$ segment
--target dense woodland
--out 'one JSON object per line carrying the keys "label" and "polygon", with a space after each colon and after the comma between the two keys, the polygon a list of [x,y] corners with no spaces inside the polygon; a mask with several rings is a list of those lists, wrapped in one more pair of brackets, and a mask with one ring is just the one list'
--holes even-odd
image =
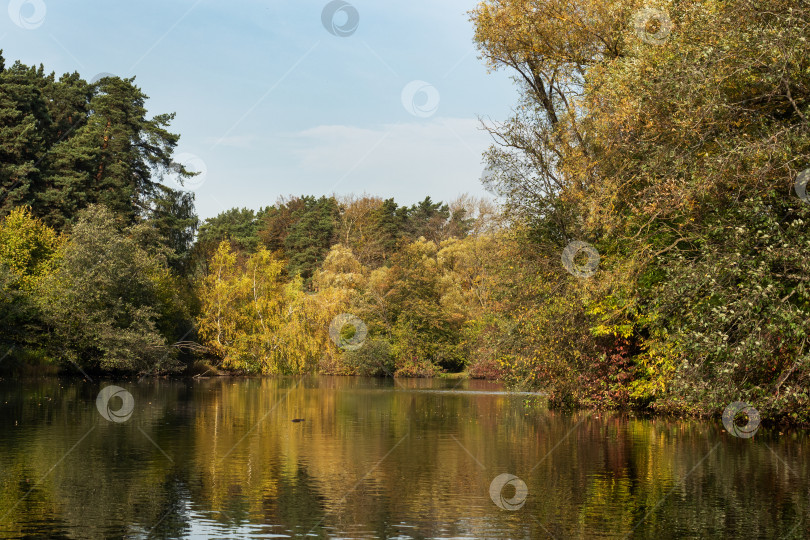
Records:
{"label": "dense woodland", "polygon": [[[474,377],[497,377],[516,387],[545,390],[554,406],[634,407],[665,412],[714,415],[732,401],[748,401],[766,418],[810,422],[810,289],[810,203],[800,182],[810,163],[810,5],[792,0],[706,0],[663,2],[651,8],[630,0],[486,0],[470,14],[480,55],[490,68],[510,71],[521,94],[511,119],[485,125],[495,141],[487,154],[484,180],[497,202],[463,196],[445,203],[426,199],[410,207],[376,196],[285,196],[258,211],[235,208],[199,223],[192,193],[168,186],[193,174],[171,160],[180,136],[170,131],[171,114],[147,117],[146,96],[133,79],[105,78],[91,84],[75,73],[57,77],[43,68],[0,62],[0,345],[4,368],[13,370],[122,371],[144,374],[222,372],[270,374],[313,372],[391,376],[426,376],[463,371]],[[329,337],[330,323],[342,312],[359,317],[369,330],[362,347],[338,348]],[[576,240],[598,251],[598,266],[588,273],[580,254],[572,264],[562,264],[564,249]],[[359,328],[345,327],[347,340]]]}

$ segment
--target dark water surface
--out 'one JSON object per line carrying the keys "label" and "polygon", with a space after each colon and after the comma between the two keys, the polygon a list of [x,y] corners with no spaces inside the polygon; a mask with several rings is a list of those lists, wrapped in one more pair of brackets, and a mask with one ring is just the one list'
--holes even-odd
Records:
{"label": "dark water surface", "polygon": [[[384,380],[330,377],[273,379],[215,379],[195,381],[0,381],[0,538],[276,538],[296,536],[362,538],[810,538],[810,436],[805,432],[760,429],[752,439],[735,438],[724,432],[721,423],[637,418],[621,414],[551,412],[525,403],[527,396],[506,394],[495,384],[477,381]],[[130,418],[125,416],[126,394],[114,395],[100,411],[96,404],[100,389],[114,383],[132,394]],[[499,491],[496,478],[505,473],[517,476]]]}

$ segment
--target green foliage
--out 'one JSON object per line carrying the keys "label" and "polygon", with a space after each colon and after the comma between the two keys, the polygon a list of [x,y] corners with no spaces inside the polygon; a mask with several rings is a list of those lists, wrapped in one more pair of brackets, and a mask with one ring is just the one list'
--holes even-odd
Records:
{"label": "green foliage", "polygon": [[189,249],[196,226],[192,195],[169,188],[161,183],[164,173],[177,171],[181,180],[191,173],[173,165],[171,158],[180,136],[167,131],[173,115],[161,114],[147,119],[146,96],[134,83],[134,79],[106,77],[91,86],[76,73],[64,75],[59,79],[40,68],[28,67],[18,62],[11,67],[0,69],[0,215],[8,214],[15,206],[28,205],[34,215],[61,233],[76,221],[78,212],[92,204],[101,204],[131,225],[141,221],[153,221],[161,236],[161,241],[175,252],[170,263],[178,270]]}
{"label": "green foliage", "polygon": [[[489,188],[504,197],[509,218],[526,229],[517,251],[527,268],[513,274],[502,270],[502,284],[539,292],[533,302],[514,289],[505,289],[506,308],[514,313],[513,342],[498,345],[510,380],[546,388],[560,403],[645,404],[663,410],[715,414],[731,401],[747,400],[769,417],[808,418],[807,384],[810,371],[804,334],[810,322],[806,292],[807,210],[791,191],[798,172],[810,166],[810,88],[806,36],[810,10],[787,0],[668,2],[655,7],[672,22],[671,32],[655,43],[641,36],[633,21],[642,5],[632,1],[493,0],[481,3],[472,14],[479,48],[491,67],[512,69],[521,83],[521,101],[513,119],[489,129],[500,143],[489,150]],[[588,280],[577,280],[558,271],[560,252],[571,239],[594,243],[603,258],[597,274]],[[548,269],[538,281],[531,276],[532,266]]]}
{"label": "green foliage", "polygon": [[154,202],[148,213],[147,222],[154,231],[154,239],[153,246],[164,246],[169,266],[179,274],[187,272],[194,240],[194,234],[199,221],[195,213],[194,204],[194,195],[191,193],[169,189],[162,185],[158,189]]}
{"label": "green foliage", "polygon": [[[484,0],[472,11],[476,44],[490,68],[511,70],[521,94],[512,119],[487,127],[497,143],[486,154],[490,171],[484,182],[504,203],[502,216],[464,196],[448,204],[427,198],[409,207],[379,197],[289,197],[264,210],[232,209],[204,222],[191,250],[196,223],[191,195],[160,185],[178,138],[167,130],[171,114],[146,118],[145,96],[132,79],[106,78],[91,86],[75,74],[56,77],[18,63],[7,69],[0,58],[0,214],[9,216],[0,227],[0,316],[9,329],[4,344],[65,342],[65,357],[91,367],[144,370],[172,368],[167,344],[189,317],[179,275],[197,281],[199,337],[226,369],[257,373],[331,372],[420,377],[467,369],[475,376],[499,376],[515,387],[544,388],[555,406],[651,407],[657,410],[714,414],[731,401],[747,400],[768,417],[810,421],[810,362],[806,333],[810,323],[808,205],[793,194],[797,173],[810,167],[810,70],[806,47],[810,8],[788,0],[703,0],[657,3],[659,38],[652,39],[635,26],[642,4],[635,0]],[[341,350],[327,336],[331,320],[343,312],[362,318],[369,334],[359,349]],[[559,259],[573,240],[590,242],[601,256],[596,275],[586,278],[567,272]],[[45,223],[70,236],[65,245]]]}
{"label": "green foliage", "polygon": [[268,208],[258,219],[264,222],[258,233],[260,240],[267,248],[288,261],[287,270],[290,276],[300,273],[307,286],[331,246],[339,243],[351,249],[363,265],[373,268],[390,263],[392,256],[399,251],[403,244],[423,237],[438,242],[454,237],[463,238],[470,233],[474,219],[463,205],[456,205],[451,212],[449,204],[433,202],[430,197],[410,207],[400,206],[392,199],[383,200],[378,198],[350,196],[340,200],[325,197],[301,196],[280,199],[275,206]]}
{"label": "green foliage", "polygon": [[390,343],[387,340],[379,338],[372,338],[366,340],[362,347],[356,350],[349,350],[344,353],[343,360],[347,366],[351,369],[354,374],[362,376],[381,377],[392,377],[396,369],[395,361]]}
{"label": "green foliage", "polygon": [[204,223],[200,226],[197,238],[197,244],[208,251],[213,252],[223,240],[228,240],[233,248],[248,253],[254,253],[258,248],[260,240],[258,233],[264,212],[260,210],[258,213],[246,208],[234,208],[223,212],[215,217],[206,219]]}
{"label": "green foliage", "polygon": [[0,133],[4,153],[0,180],[4,193],[1,210],[4,214],[14,205],[29,204],[36,215],[60,231],[75,218],[77,211],[93,203],[103,203],[114,213],[131,221],[148,214],[152,201],[160,196],[159,182],[152,176],[155,171],[167,171],[171,163],[171,155],[179,137],[165,130],[173,115],[158,115],[151,119],[146,119],[145,96],[133,83],[134,79],[106,78],[91,86],[76,74],[66,75],[59,80],[43,71],[16,63],[0,72],[0,103],[3,126]]}
{"label": "green foliage", "polygon": [[323,197],[317,200],[313,197],[302,197],[303,205],[292,214],[293,223],[289,228],[284,239],[284,247],[288,262],[288,272],[292,275],[299,275],[308,283],[325,256],[333,242],[335,233],[335,223],[337,218],[338,208],[334,199]]}
{"label": "green foliage", "polygon": [[41,320],[41,313],[35,300],[30,293],[19,289],[19,276],[6,265],[0,265],[0,326],[3,330],[0,334],[0,354],[19,353],[22,346],[28,345],[35,341],[35,336],[41,336],[44,332]]}
{"label": "green foliage", "polygon": [[810,318],[810,262],[807,257],[810,240],[805,224],[810,218],[810,207],[794,200],[747,197],[741,203],[706,220],[707,234],[693,252],[678,251],[661,257],[658,262],[666,272],[666,279],[647,294],[654,295],[657,317],[653,326],[658,336],[665,335],[674,348],[669,353],[680,365],[669,380],[669,394],[655,406],[668,409],[685,402],[704,411],[723,407],[732,400],[755,401],[763,414],[789,413],[807,409],[806,389],[810,383],[810,356],[807,349],[807,329]]}
{"label": "green foliage", "polygon": [[338,205],[334,198],[305,196],[281,200],[273,207],[268,208],[264,216],[264,224],[260,230],[259,235],[266,247],[287,261],[287,271],[290,276],[300,275],[308,286],[319,265],[334,242],[338,217]]}
{"label": "green foliage", "polygon": [[409,238],[413,240],[423,237],[432,241],[437,242],[443,239],[441,232],[444,226],[450,217],[449,206],[440,202],[434,203],[429,196],[422,201],[412,206],[407,213],[407,225],[406,229]]}
{"label": "green foliage", "polygon": [[0,315],[5,329],[2,341],[16,344],[16,354],[35,359],[45,349],[60,360],[70,360],[88,368],[163,371],[175,367],[174,353],[165,345],[189,329],[188,297],[180,294],[189,290],[178,275],[189,270],[189,256],[197,224],[193,194],[168,188],[160,182],[167,171],[177,172],[181,180],[191,175],[171,162],[179,137],[166,129],[174,115],[147,117],[146,96],[130,79],[107,77],[92,85],[75,73],[56,78],[54,74],[16,62],[8,68],[0,56],[0,216],[6,216],[0,227],[0,272],[3,290]]}
{"label": "green foliage", "polygon": [[441,304],[443,295],[439,263],[437,259],[438,249],[435,243],[422,238],[406,246],[394,258],[391,269],[391,288],[389,292],[393,321],[394,352],[400,368],[413,364],[426,364],[453,371],[460,371],[464,365],[464,358],[459,347],[461,339],[461,322]]}
{"label": "green foliage", "polygon": [[29,292],[35,290],[38,282],[46,276],[53,272],[57,262],[56,254],[62,241],[53,230],[39,220],[32,217],[29,207],[18,207],[11,211],[0,223],[0,265],[8,269],[13,275],[12,281],[18,289]]}
{"label": "green foliage", "polygon": [[383,260],[396,251],[400,239],[404,233],[407,221],[408,213],[406,208],[398,206],[394,199],[386,199],[375,212],[374,219],[372,237],[382,246]]}
{"label": "green foliage", "polygon": [[30,209],[26,207],[18,207],[0,221],[0,325],[3,329],[0,342],[9,353],[16,347],[16,355],[24,355],[26,347],[35,348],[41,345],[46,335],[37,298],[42,281],[54,272],[59,260],[58,251],[63,241],[53,230],[31,216]]}
{"label": "green foliage", "polygon": [[53,334],[51,346],[56,357],[71,361],[85,368],[145,372],[169,371],[177,368],[176,351],[169,347],[168,337],[160,331],[166,322],[161,316],[182,310],[171,285],[171,276],[164,258],[146,251],[137,243],[135,227],[123,227],[110,211],[101,206],[93,205],[81,213],[68,241],[60,251],[61,264],[57,271],[46,278],[41,287],[41,308]]}

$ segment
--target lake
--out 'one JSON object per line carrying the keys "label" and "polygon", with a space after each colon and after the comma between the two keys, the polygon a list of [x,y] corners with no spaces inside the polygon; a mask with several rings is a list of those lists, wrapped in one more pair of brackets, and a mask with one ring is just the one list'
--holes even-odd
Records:
{"label": "lake", "polygon": [[0,476],[0,538],[287,538],[804,538],[810,536],[810,439],[807,432],[760,428],[752,438],[737,438],[724,431],[722,422],[639,417],[621,413],[548,411],[534,396],[509,394],[494,382],[462,380],[401,380],[316,376],[300,378],[84,381],[72,379],[0,382]]}

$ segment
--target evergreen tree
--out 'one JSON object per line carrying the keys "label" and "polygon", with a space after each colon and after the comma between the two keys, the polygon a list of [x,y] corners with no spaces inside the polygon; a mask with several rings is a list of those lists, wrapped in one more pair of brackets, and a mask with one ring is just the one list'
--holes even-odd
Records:
{"label": "evergreen tree", "polygon": [[316,200],[313,196],[301,197],[305,202],[304,206],[293,214],[294,223],[290,228],[284,242],[285,251],[288,257],[288,271],[290,275],[300,274],[308,284],[319,264],[323,261],[334,240],[338,215],[338,206],[334,198],[322,197]]}
{"label": "evergreen tree", "polygon": [[148,223],[154,229],[157,238],[156,243],[165,248],[169,266],[178,273],[185,273],[194,240],[194,235],[199,221],[194,209],[194,193],[178,191],[159,184],[158,189],[159,195],[155,197],[148,215]]}
{"label": "evergreen tree", "polygon": [[375,242],[379,244],[381,248],[383,261],[388,260],[392,254],[396,251],[399,241],[402,237],[407,219],[408,209],[405,207],[399,207],[392,197],[385,200],[377,211],[376,214],[375,226],[371,236]]}
{"label": "evergreen tree", "polygon": [[434,203],[429,196],[422,201],[415,205],[411,206],[408,213],[408,223],[407,227],[410,238],[413,240],[423,237],[434,242],[440,242],[443,238],[443,230],[445,225],[450,217],[449,206],[440,202]]}
{"label": "evergreen tree", "polygon": [[48,129],[52,122],[48,113],[46,101],[35,82],[38,76],[38,71],[18,63],[7,69],[0,50],[0,215],[7,215],[14,206],[32,203],[36,192],[41,186],[37,165],[45,151],[45,144],[43,138],[43,129]]}
{"label": "evergreen tree", "polygon": [[208,218],[200,227],[197,241],[202,246],[206,246],[207,251],[215,250],[223,240],[228,240],[232,248],[249,253],[254,253],[260,244],[259,228],[268,209],[263,209],[256,212],[247,208],[232,208],[212,218]]}
{"label": "evergreen tree", "polygon": [[285,241],[290,229],[296,221],[301,212],[307,208],[307,198],[293,196],[288,198],[281,197],[277,202],[275,206],[269,207],[264,214],[262,227],[260,227],[259,236],[262,242],[268,249],[279,257],[286,258],[285,247]]}
{"label": "evergreen tree", "polygon": [[[147,119],[145,104],[147,97],[134,83],[134,78],[105,77],[91,86],[76,73],[67,74],[56,80],[54,74],[46,75],[43,67],[33,68],[17,62],[8,69],[0,53],[0,215],[6,215],[14,206],[28,204],[36,217],[60,231],[71,225],[78,212],[89,205],[100,203],[131,225],[161,212],[157,209],[182,199],[187,215],[191,198],[170,193],[160,182],[172,166],[172,154],[180,136],[167,131],[174,114],[162,114]],[[190,172],[180,168],[181,179],[190,176]]]}

